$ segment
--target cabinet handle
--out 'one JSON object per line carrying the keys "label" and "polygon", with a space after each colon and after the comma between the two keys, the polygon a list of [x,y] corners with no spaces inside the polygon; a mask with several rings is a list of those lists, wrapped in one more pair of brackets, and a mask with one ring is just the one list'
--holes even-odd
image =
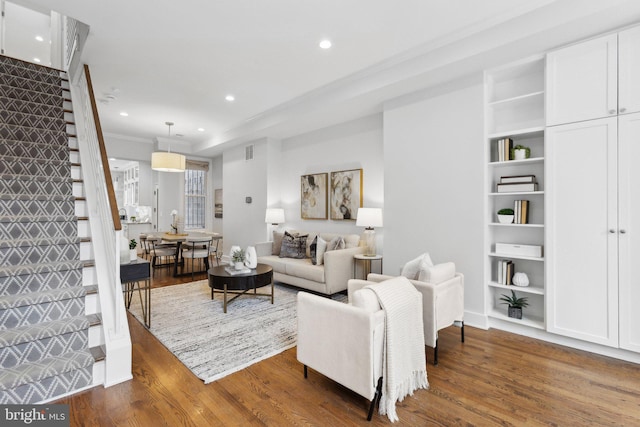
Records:
{"label": "cabinet handle", "polygon": [[615,114],[616,112],[616,110],[615,109],[611,109],[610,111],[609,109],[609,114]]}
{"label": "cabinet handle", "polygon": [[620,112],[622,113],[626,112],[626,108],[620,108]]}
{"label": "cabinet handle", "polygon": [[618,232],[620,232],[620,234],[626,234],[626,230],[622,229]]}
{"label": "cabinet handle", "polygon": [[616,230],[615,232],[615,229],[611,229],[610,228],[609,233],[614,234],[615,234]]}

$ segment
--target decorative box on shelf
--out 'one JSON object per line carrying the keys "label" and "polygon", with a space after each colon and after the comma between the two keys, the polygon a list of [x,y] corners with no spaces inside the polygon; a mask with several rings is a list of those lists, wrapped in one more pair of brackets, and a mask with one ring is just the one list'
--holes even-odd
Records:
{"label": "decorative box on shelf", "polygon": [[514,256],[537,257],[542,257],[542,246],[538,245],[526,245],[522,244],[502,243],[495,243],[495,252],[498,254],[510,255]]}

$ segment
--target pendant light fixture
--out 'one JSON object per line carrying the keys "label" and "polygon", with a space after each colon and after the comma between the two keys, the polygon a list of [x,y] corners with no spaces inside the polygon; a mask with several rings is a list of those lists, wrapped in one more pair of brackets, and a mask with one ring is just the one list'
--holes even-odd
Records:
{"label": "pendant light fixture", "polygon": [[[170,150],[170,140],[167,153],[162,151],[152,153],[151,165],[153,170],[164,172],[184,172],[186,167],[186,159],[184,155],[176,153],[172,153]],[[169,129],[168,134],[170,139],[170,133],[171,127],[175,124],[172,122],[165,122]]]}

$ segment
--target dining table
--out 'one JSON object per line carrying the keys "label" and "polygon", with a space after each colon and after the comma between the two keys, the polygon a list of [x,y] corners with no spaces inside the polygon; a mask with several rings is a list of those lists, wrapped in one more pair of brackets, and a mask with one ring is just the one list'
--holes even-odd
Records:
{"label": "dining table", "polygon": [[178,273],[178,266],[183,264],[180,260],[182,243],[188,241],[202,241],[209,238],[216,242],[216,257],[217,255],[218,245],[220,240],[222,239],[222,235],[219,233],[207,231],[193,231],[189,232],[181,233],[161,232],[151,233],[148,236],[156,237],[167,243],[176,243],[176,250],[174,260],[173,276],[178,277],[182,275],[187,275],[192,273],[190,272]]}

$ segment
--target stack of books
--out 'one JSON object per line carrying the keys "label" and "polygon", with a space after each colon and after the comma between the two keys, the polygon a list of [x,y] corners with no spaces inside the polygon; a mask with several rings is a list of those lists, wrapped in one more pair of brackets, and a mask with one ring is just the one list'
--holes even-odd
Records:
{"label": "stack of books", "polygon": [[527,224],[528,222],[529,204],[529,200],[515,200],[514,205],[514,224]]}
{"label": "stack of books", "polygon": [[225,271],[230,275],[235,275],[251,273],[252,270],[246,267],[242,268],[244,269],[237,270],[232,266],[228,267],[225,267]]}
{"label": "stack of books", "polygon": [[498,161],[507,161],[511,160],[511,151],[513,147],[513,140],[509,138],[505,138],[497,140],[498,154]]}
{"label": "stack of books", "polygon": [[497,193],[522,192],[528,192],[537,191],[537,184],[535,175],[524,175],[522,176],[502,176],[499,183],[497,185]]}
{"label": "stack of books", "polygon": [[512,280],[514,273],[514,265],[513,261],[509,260],[498,260],[498,284],[507,285],[512,285]]}

